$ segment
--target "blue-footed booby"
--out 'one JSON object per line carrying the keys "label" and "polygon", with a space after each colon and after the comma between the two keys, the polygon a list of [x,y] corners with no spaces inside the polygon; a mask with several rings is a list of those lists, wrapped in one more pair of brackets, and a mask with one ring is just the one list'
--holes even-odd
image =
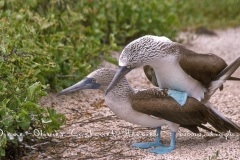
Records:
{"label": "blue-footed booby", "polygon": [[[206,106],[194,98],[188,97],[184,106],[182,107],[171,97],[167,94],[167,90],[161,90],[157,88],[137,90],[132,88],[125,77],[124,75],[109,92],[105,97],[105,101],[110,109],[120,118],[131,123],[153,128],[157,128],[156,138],[154,142],[150,142],[134,143],[133,146],[143,148],[157,147],[148,151],[161,154],[172,151],[175,146],[175,137],[179,127],[184,127],[195,133],[199,133],[198,127],[214,132],[216,132],[204,126],[207,122],[213,126],[218,132],[228,132],[228,131],[240,133],[240,127],[225,117],[213,108]],[[58,93],[58,95],[66,94],[74,91],[86,89],[101,89],[104,93],[112,80],[116,72],[115,70],[103,68],[92,72],[87,77],[70,87],[65,89]],[[171,132],[171,141],[169,146],[164,146],[161,142],[160,136],[161,126],[168,125]]]}
{"label": "blue-footed booby", "polygon": [[[166,89],[177,90],[186,93],[188,96],[193,97],[200,101],[205,99],[205,95],[213,94],[216,89],[223,83],[221,78],[217,77],[227,66],[226,62],[221,58],[213,54],[200,54],[190,50],[186,48],[180,44],[173,42],[169,39],[165,37],[161,37],[149,35],[138,38],[133,41],[126,46],[123,50],[120,56],[119,61],[119,67],[116,73],[105,94],[107,94],[116,83],[122,77],[132,70],[132,69],[148,65],[152,67],[156,75],[157,86],[162,89]],[[231,66],[231,68],[235,68],[234,72],[239,66],[240,64],[240,58],[239,56],[235,63],[234,62],[235,66]],[[225,77],[225,79],[231,79],[240,80],[239,78]]]}

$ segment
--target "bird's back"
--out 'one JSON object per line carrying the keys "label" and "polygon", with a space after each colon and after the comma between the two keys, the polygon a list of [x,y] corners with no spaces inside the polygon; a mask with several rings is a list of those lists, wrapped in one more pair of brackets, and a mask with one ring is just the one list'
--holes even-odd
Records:
{"label": "bird's back", "polygon": [[192,51],[187,49],[183,46],[182,45],[178,45],[178,49],[180,53],[182,53],[180,57],[179,58],[179,64],[184,71],[193,78],[199,81],[203,85],[207,88],[208,88],[210,84],[216,77],[227,65],[225,61],[221,58],[214,54],[202,54],[196,53]]}

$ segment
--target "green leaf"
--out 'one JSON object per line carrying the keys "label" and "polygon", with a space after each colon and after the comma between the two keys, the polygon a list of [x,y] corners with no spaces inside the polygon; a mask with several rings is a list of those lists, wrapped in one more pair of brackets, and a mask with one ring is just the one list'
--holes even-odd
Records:
{"label": "green leaf", "polygon": [[2,118],[1,123],[7,128],[12,125],[14,119],[13,118],[11,115],[4,115]]}
{"label": "green leaf", "polygon": [[8,103],[9,103],[10,99],[6,99],[6,98],[2,101],[2,105],[1,103],[2,107],[4,107],[5,108]]}
{"label": "green leaf", "polygon": [[31,122],[26,120],[24,121],[16,123],[24,130],[24,131],[28,129],[30,126]]}
{"label": "green leaf", "polygon": [[37,82],[35,83],[30,86],[29,85],[28,92],[28,99],[31,99],[29,100],[33,99],[34,93],[37,91],[35,90],[40,90],[41,85],[39,84],[41,83]]}
{"label": "green leaf", "polygon": [[0,145],[0,157],[5,157],[5,151],[4,147],[1,147]]}
{"label": "green leaf", "polygon": [[[1,128],[0,133],[0,150],[3,148],[1,147],[5,147],[7,143],[7,139],[6,135]],[[0,151],[0,152],[1,152],[2,151]]]}
{"label": "green leaf", "polygon": [[0,7],[1,9],[4,5],[4,0],[0,0]]}

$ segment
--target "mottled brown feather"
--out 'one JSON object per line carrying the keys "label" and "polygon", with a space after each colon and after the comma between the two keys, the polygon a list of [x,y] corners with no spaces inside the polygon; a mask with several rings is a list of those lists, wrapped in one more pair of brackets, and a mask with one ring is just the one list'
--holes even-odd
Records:
{"label": "mottled brown feather", "polygon": [[227,65],[225,61],[221,58],[216,55],[212,54],[199,54],[185,48],[184,46],[178,45],[179,52],[184,54],[180,55],[179,64],[184,71],[193,78],[197,80],[203,84],[206,88],[210,85],[211,81],[213,81],[217,76]]}
{"label": "mottled brown feather", "polygon": [[145,74],[149,81],[155,86],[159,87],[157,82],[157,78],[156,77],[155,72],[151,66],[147,65],[146,64],[143,68]]}
{"label": "mottled brown feather", "polygon": [[173,98],[167,95],[167,90],[151,89],[147,89],[149,90],[144,90],[140,91],[133,95],[132,95],[130,99],[132,107],[136,111],[162,118],[175,123],[179,124],[184,127],[185,126],[197,126],[202,128],[201,125],[204,124],[209,123],[216,129],[220,132],[226,132],[230,130],[232,132],[240,132],[240,127],[235,124],[229,120],[228,122],[222,118],[216,113],[208,107],[207,107],[200,102],[194,98],[188,97],[185,105],[181,107]]}

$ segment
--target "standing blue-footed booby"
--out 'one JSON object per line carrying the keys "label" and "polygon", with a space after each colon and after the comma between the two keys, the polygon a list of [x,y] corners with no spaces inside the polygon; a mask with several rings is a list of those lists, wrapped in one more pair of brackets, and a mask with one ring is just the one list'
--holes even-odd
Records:
{"label": "standing blue-footed booby", "polygon": [[[175,146],[175,137],[179,127],[184,127],[195,133],[199,133],[198,127],[214,132],[216,132],[202,125],[208,122],[210,124],[219,132],[228,132],[228,131],[240,133],[240,127],[238,126],[228,119],[221,115],[216,110],[206,106],[194,98],[188,97],[184,106],[182,107],[171,97],[167,94],[167,90],[153,89],[136,90],[131,87],[125,77],[121,78],[105,97],[105,101],[110,109],[120,118],[129,122],[132,123],[147,127],[157,128],[157,133],[155,141],[153,142],[134,143],[133,146],[141,148],[157,147],[149,151],[152,152],[161,154],[172,151]],[[70,87],[59,92],[58,95],[66,94],[74,91],[86,89],[101,89],[104,93],[112,80],[116,72],[115,70],[103,68],[90,73],[86,78]],[[169,146],[162,145],[160,138],[160,133],[162,125],[168,125],[171,132],[171,141]]]}
{"label": "standing blue-footed booby", "polygon": [[[220,74],[227,66],[226,62],[219,57],[213,54],[199,54],[192,51],[177,43],[173,42],[169,39],[165,37],[161,37],[148,35],[139,38],[133,41],[126,46],[123,50],[120,56],[119,61],[119,66],[118,70],[108,88],[105,94],[107,94],[116,83],[116,82],[133,69],[147,65],[151,66],[155,72],[156,76],[157,85],[162,89],[167,89],[176,90],[187,93],[188,96],[193,97],[200,101],[204,99],[205,93],[215,91],[215,88],[219,88],[219,84],[223,83],[221,79],[217,79],[218,74]],[[240,64],[240,56],[235,64],[236,68],[238,68]],[[231,80],[231,77],[227,78]]]}

